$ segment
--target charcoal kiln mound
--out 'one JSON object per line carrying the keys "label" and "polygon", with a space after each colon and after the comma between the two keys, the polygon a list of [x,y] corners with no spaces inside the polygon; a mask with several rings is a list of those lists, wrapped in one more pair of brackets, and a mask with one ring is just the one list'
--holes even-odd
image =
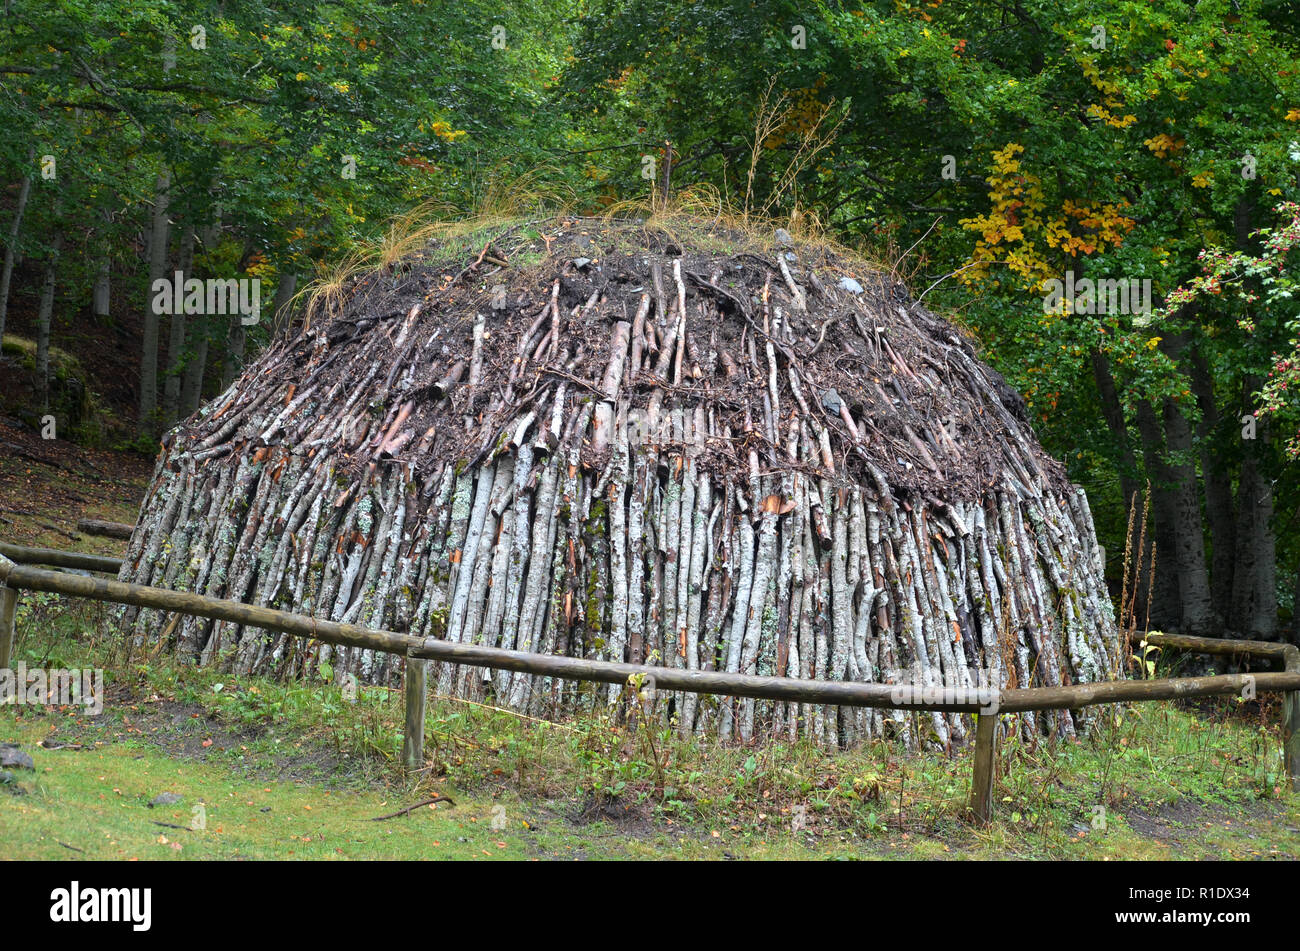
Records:
{"label": "charcoal kiln mound", "polygon": [[[1086,498],[1036,442],[1023,402],[956,328],[926,310],[890,275],[828,247],[757,240],[702,221],[664,229],[636,221],[563,218],[514,223],[442,240],[333,288],[321,313],[271,346],[225,393],[168,434],[120,578],[385,629],[514,649],[686,668],[811,679],[1043,687],[1108,678],[1117,661],[1116,629]],[[744,739],[775,735],[838,743],[899,734],[911,743],[964,741],[971,725],[962,715],[845,708],[660,692],[655,703],[682,728]],[[135,635],[207,664],[286,677],[353,675],[365,682],[398,683],[404,659],[221,622],[130,608],[122,616]],[[431,673],[439,692],[553,717],[625,702],[619,688],[445,664]],[[1075,714],[1021,715],[1025,730],[1074,732]]]}

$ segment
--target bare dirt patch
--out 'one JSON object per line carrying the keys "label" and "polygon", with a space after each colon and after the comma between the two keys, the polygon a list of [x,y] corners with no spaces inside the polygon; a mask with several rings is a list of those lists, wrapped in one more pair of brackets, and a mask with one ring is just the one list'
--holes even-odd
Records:
{"label": "bare dirt patch", "polygon": [[[1136,833],[1179,851],[1193,845],[1205,846],[1207,831],[1217,826],[1223,828],[1256,826],[1258,831],[1245,833],[1246,839],[1259,842],[1261,852],[1268,850],[1277,839],[1270,835],[1270,830],[1295,832],[1296,820],[1280,802],[1268,801],[1247,802],[1231,807],[1206,805],[1189,798],[1181,798],[1169,803],[1127,810],[1123,816]],[[1287,846],[1271,857],[1295,859],[1300,856]]]}
{"label": "bare dirt patch", "polygon": [[263,779],[319,783],[325,788],[362,785],[378,788],[385,785],[358,760],[339,755],[312,738],[299,739],[287,734],[283,737],[285,752],[267,751],[267,743],[276,741],[274,728],[264,725],[238,728],[213,717],[199,705],[166,698],[139,695],[128,688],[109,689],[105,709],[119,713],[122,730],[112,723],[96,727],[87,722],[80,728],[63,727],[46,739],[47,743],[76,743],[89,741],[94,733],[101,733],[101,740],[137,739],[166,753],[169,757],[231,767]]}
{"label": "bare dirt patch", "polygon": [[134,522],[152,467],[152,461],[133,453],[89,449],[61,440],[43,440],[38,433],[0,416],[0,538],[11,543],[120,555],[124,547],[121,541],[82,535],[75,530],[79,518]]}

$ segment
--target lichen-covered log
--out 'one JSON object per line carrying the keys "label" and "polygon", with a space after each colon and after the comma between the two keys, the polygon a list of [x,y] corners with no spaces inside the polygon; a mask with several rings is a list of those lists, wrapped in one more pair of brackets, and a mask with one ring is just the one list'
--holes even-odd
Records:
{"label": "lichen-covered log", "polygon": [[[959,332],[915,303],[889,277],[822,248],[756,248],[745,235],[709,232],[710,253],[633,223],[571,219],[524,224],[432,247],[391,269],[355,278],[341,307],[277,342],[222,395],[167,436],[120,578],[452,641],[697,670],[866,682],[1049,687],[1107,678],[1120,648],[1086,500],[1036,443],[1023,403]],[[680,728],[748,741],[776,734],[842,744],[890,734],[910,744],[964,742],[971,725],[958,714],[838,708],[659,691],[654,702]],[[199,662],[288,677],[351,673],[367,681],[396,683],[402,659],[344,647],[309,645],[257,628],[128,608],[120,616],[141,642],[161,640]],[[429,671],[437,690],[552,716],[622,702],[618,688],[443,665]],[[1071,732],[1079,726],[1068,711],[1021,714],[1023,728]]]}

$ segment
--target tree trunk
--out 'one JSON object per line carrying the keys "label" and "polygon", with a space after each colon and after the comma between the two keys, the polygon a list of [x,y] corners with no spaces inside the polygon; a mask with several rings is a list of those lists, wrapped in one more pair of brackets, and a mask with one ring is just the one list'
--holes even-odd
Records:
{"label": "tree trunk", "polygon": [[140,387],[138,431],[143,436],[156,435],[158,354],[159,342],[159,316],[152,308],[154,282],[164,277],[169,233],[167,213],[170,172],[165,170],[157,177],[149,247],[149,291],[147,297],[150,303],[144,310],[140,373]]}
{"label": "tree trunk", "polygon": [[[203,385],[209,353],[211,328],[209,316],[200,312],[189,323],[190,349],[192,356],[186,367],[181,398],[182,413],[187,417],[197,411],[203,397]],[[215,207],[213,223],[204,230],[202,242],[205,253],[215,246],[220,237],[221,223],[221,211],[218,203]]]}
{"label": "tree trunk", "polygon": [[[15,261],[22,220],[32,187],[32,176],[28,175],[23,178],[18,197],[13,221],[10,228],[9,239],[6,245],[3,266],[0,272],[0,338],[2,340],[6,321],[10,284]],[[30,155],[30,160],[34,161],[35,155],[34,150]]]}
{"label": "tree trunk", "polygon": [[1209,576],[1205,559],[1204,532],[1195,466],[1192,462],[1193,441],[1191,428],[1184,414],[1172,400],[1166,400],[1163,409],[1167,446],[1171,459],[1170,470],[1175,480],[1173,495],[1175,510],[1175,553],[1182,606],[1182,630],[1194,635],[1214,635],[1222,622],[1215,615],[1209,584]]}
{"label": "tree trunk", "polygon": [[63,240],[63,232],[57,219],[55,225],[55,234],[45,267],[43,286],[37,315],[36,368],[39,404],[43,414],[49,412],[49,348],[56,284],[57,266]]}
{"label": "tree trunk", "polygon": [[[182,312],[171,314],[167,356],[169,364],[164,384],[163,419],[168,429],[178,420],[182,379],[187,362],[186,345],[186,315]],[[180,273],[180,280],[187,280],[193,269],[195,238],[192,228],[187,225],[182,235],[177,269]]]}
{"label": "tree trunk", "polygon": [[[1254,639],[1272,639],[1277,633],[1276,561],[1275,540],[1272,529],[1273,503],[1272,483],[1260,469],[1264,454],[1262,447],[1267,444],[1266,420],[1259,420],[1256,440],[1246,441],[1245,456],[1239,477],[1238,496],[1238,519],[1236,529],[1236,566],[1232,594],[1231,627],[1242,637]],[[1247,380],[1246,391],[1251,392],[1259,387],[1259,381]]]}
{"label": "tree trunk", "polygon": [[[1171,487],[1174,516],[1174,557],[1179,577],[1179,588],[1182,612],[1181,632],[1197,635],[1215,635],[1224,621],[1214,611],[1205,556],[1205,536],[1201,508],[1201,495],[1197,480],[1192,429],[1180,407],[1171,399],[1165,399],[1162,410],[1168,471],[1173,480]],[[1176,363],[1182,365],[1191,337],[1191,331],[1168,333],[1160,342],[1160,350]]]}
{"label": "tree trunk", "polygon": [[[1172,492],[1176,479],[1164,459],[1163,435],[1159,421],[1149,402],[1141,401],[1137,407],[1137,422],[1142,441],[1147,470],[1151,477],[1153,523],[1148,537],[1155,548],[1154,590],[1149,601],[1149,619],[1152,627],[1179,627],[1183,618],[1175,553],[1176,539],[1174,528],[1177,518]],[[1140,621],[1145,624],[1148,615],[1141,615]]]}
{"label": "tree trunk", "polygon": [[299,275],[295,272],[287,272],[280,275],[277,285],[272,307],[272,336],[275,337],[287,331],[292,315],[290,304],[295,293]]}
{"label": "tree trunk", "polygon": [[[1149,573],[1141,567],[1149,561],[1150,538],[1142,542],[1144,533],[1140,519],[1143,503],[1143,492],[1139,476],[1140,472],[1127,422],[1108,360],[1098,349],[1092,349],[1090,356],[1094,376],[1098,389],[1103,416],[1118,448],[1119,458],[1117,468],[1126,512],[1135,506],[1138,514],[1134,517],[1131,532],[1127,542],[1136,589],[1133,600],[1135,615],[1140,618],[1145,617],[1150,596]],[[1148,553],[1144,555],[1138,549],[1143,543]],[[1123,569],[1128,572],[1131,566],[1126,564]]]}
{"label": "tree trunk", "polygon": [[109,255],[105,254],[101,260],[92,293],[92,311],[96,319],[101,322],[107,320],[110,314],[111,292],[111,261]]}
{"label": "tree trunk", "polygon": [[197,411],[202,398],[202,386],[206,368],[209,346],[209,336],[208,317],[204,314],[199,314],[189,323],[189,347],[191,355],[186,365],[181,394],[181,413],[187,417]]}
{"label": "tree trunk", "polygon": [[222,377],[221,387],[223,391],[231,385],[242,370],[244,354],[246,343],[246,332],[237,314],[232,319],[226,344],[226,351]]}
{"label": "tree trunk", "polygon": [[[97,321],[106,322],[110,315],[111,291],[111,268],[112,256],[106,240],[104,252],[101,257],[92,293],[92,311]],[[108,238],[107,232],[112,223],[111,215],[106,209],[102,215],[105,227],[105,238]]]}
{"label": "tree trunk", "polygon": [[[1236,530],[1237,573],[1234,579],[1230,623],[1245,638],[1272,639],[1277,634],[1276,545],[1272,526],[1273,508],[1273,485],[1263,467],[1269,456],[1270,445],[1268,419],[1257,419],[1255,440],[1243,440],[1244,458],[1238,482],[1238,518]],[[1234,223],[1238,249],[1259,254],[1259,240],[1252,237],[1256,220],[1256,204],[1249,195],[1242,195],[1234,210]],[[1262,387],[1262,380],[1254,377],[1243,379],[1242,407],[1252,406],[1252,395]]]}
{"label": "tree trunk", "polygon": [[1223,453],[1215,451],[1214,440],[1218,436],[1222,420],[1214,394],[1212,377],[1203,355],[1198,352],[1191,356],[1189,379],[1201,413],[1197,436],[1200,447],[1201,470],[1204,482],[1206,517],[1210,532],[1211,555],[1210,580],[1214,611],[1221,618],[1230,618],[1234,568],[1236,560],[1234,503],[1232,496],[1232,478]]}

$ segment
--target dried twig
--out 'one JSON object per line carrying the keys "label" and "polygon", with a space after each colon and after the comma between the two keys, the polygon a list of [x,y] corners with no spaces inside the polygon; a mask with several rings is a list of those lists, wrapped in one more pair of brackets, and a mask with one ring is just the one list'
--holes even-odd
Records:
{"label": "dried twig", "polygon": [[408,814],[416,809],[439,802],[446,802],[453,806],[455,805],[454,801],[449,797],[441,795],[436,795],[392,813],[374,818],[368,821],[382,821]]}

